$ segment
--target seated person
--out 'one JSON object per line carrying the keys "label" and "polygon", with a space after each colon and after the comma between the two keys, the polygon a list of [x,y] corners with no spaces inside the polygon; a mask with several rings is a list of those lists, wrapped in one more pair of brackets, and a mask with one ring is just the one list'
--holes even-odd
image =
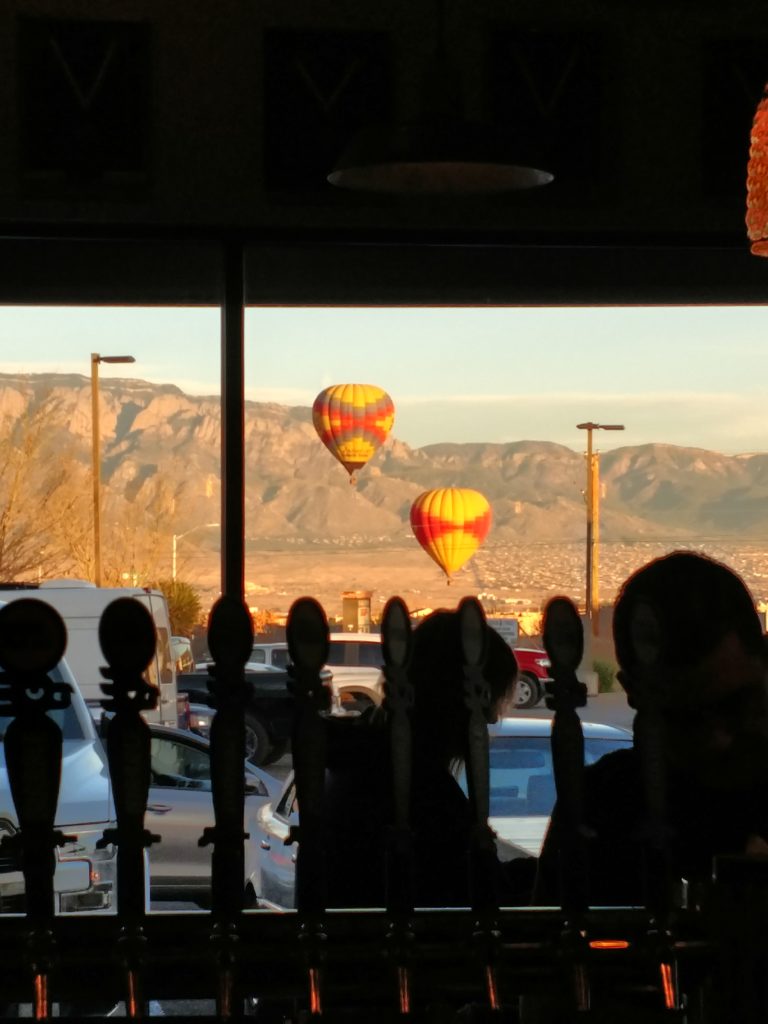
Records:
{"label": "seated person", "polygon": [[[714,855],[768,851],[768,700],[766,643],[752,597],[739,577],[724,565],[693,552],[676,552],[647,564],[627,580],[616,603],[613,626],[619,678],[631,707],[640,708],[651,698],[658,708],[665,791],[667,852],[671,880],[704,881],[710,877]],[[636,726],[634,747],[610,753],[585,770],[585,821],[591,836],[587,845],[589,872],[588,889],[590,905],[647,905],[644,834],[647,820],[646,789]],[[560,846],[557,806],[539,860],[534,903],[559,906],[558,862]]]}
{"label": "seated person", "polygon": [[[412,658],[409,671],[413,683],[411,819],[413,827],[413,887],[415,906],[469,906],[468,856],[472,821],[469,802],[456,779],[456,769],[467,757],[468,712],[464,703],[463,662],[457,612],[440,610],[427,617],[414,629]],[[325,800],[329,907],[386,905],[385,867],[389,825],[392,820],[391,773],[386,714],[380,709],[357,720],[329,719],[329,750]],[[483,671],[490,685],[492,707],[497,710],[514,685],[518,669],[512,650],[496,632],[488,627],[488,657]],[[532,873],[515,890],[507,886],[508,867],[499,863],[500,897],[504,902],[528,902]]]}

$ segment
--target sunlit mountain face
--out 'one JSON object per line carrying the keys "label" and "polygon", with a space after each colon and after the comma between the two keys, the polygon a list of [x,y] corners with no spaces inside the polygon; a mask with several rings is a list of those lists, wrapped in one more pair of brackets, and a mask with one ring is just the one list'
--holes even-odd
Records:
{"label": "sunlit mountain face", "polygon": [[[392,435],[350,486],[348,474],[317,439],[310,408],[246,402],[246,553],[357,552],[403,549],[435,584],[445,584],[412,537],[409,520],[410,505],[421,492],[436,487],[472,487],[487,497],[494,517],[489,537],[457,584],[477,589],[500,588],[503,576],[516,579],[515,564],[531,562],[525,552],[537,545],[574,547],[573,589],[581,587],[585,470],[584,453],[554,443],[523,440],[502,444],[434,444],[415,450]],[[104,530],[117,572],[169,574],[172,535],[187,535],[178,550],[180,567],[213,578],[217,572],[220,507],[220,409],[218,397],[188,396],[174,386],[109,378],[101,387],[101,451]],[[647,544],[652,547],[747,545],[761,550],[768,512],[768,453],[734,455],[661,444],[620,447],[601,454],[601,540],[605,554],[604,585],[612,588],[608,549]],[[90,526],[91,437],[90,382],[85,376],[44,374],[25,376],[0,375],[0,450],[23,468],[15,515],[23,521],[34,508],[38,568],[28,565],[23,575],[46,574],[54,559],[62,572],[85,576]],[[347,586],[377,586],[362,568],[347,574]],[[546,556],[564,573],[570,557]],[[299,584],[312,585],[308,570]]]}

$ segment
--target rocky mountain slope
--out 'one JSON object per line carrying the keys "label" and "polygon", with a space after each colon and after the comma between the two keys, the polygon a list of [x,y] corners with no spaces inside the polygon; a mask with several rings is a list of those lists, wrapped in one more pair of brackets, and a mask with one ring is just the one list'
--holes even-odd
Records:
{"label": "rocky mountain slope", "polygon": [[[505,444],[437,444],[414,450],[394,436],[361,473],[356,487],[350,487],[346,473],[316,438],[309,408],[252,403],[246,404],[246,521],[249,540],[278,549],[317,543],[350,546],[408,544],[410,503],[423,489],[457,484],[480,489],[491,502],[494,519],[488,543],[566,541],[584,538],[584,459],[581,453],[556,444],[526,440]],[[220,520],[220,413],[218,397],[187,396],[176,387],[126,379],[101,380],[101,426],[105,516],[138,524],[150,523],[168,535]],[[623,447],[600,456],[604,492],[601,523],[604,541],[763,536],[768,508],[768,453],[733,456],[697,449],[657,444]],[[53,460],[74,487],[88,491],[91,453],[90,381],[81,375],[0,375],[0,439],[30,423],[39,428],[39,438],[29,466],[28,480],[41,479]]]}

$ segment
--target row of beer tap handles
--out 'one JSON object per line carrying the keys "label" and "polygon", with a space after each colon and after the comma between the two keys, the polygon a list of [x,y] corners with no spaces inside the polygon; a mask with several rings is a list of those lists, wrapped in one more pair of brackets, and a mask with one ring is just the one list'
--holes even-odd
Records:
{"label": "row of beer tap handles", "polygon": [[[41,601],[19,600],[0,608],[0,702],[14,718],[4,737],[8,773],[21,828],[17,836],[3,839],[4,853],[19,846],[28,896],[34,1013],[39,1020],[50,1016],[48,976],[53,955],[55,846],[67,840],[54,830],[62,747],[61,731],[46,712],[69,703],[69,688],[48,678],[66,648],[66,630],[58,614]],[[104,611],[99,636],[105,659],[105,707],[110,713],[106,742],[118,824],[101,841],[118,845],[118,912],[127,1016],[137,1018],[146,1013],[142,989],[145,848],[157,839],[143,827],[150,780],[150,731],[141,713],[155,706],[157,692],[144,677],[155,648],[154,625],[140,603],[121,598]],[[224,1020],[233,1015],[238,917],[243,908],[244,709],[250,695],[243,671],[253,643],[252,620],[243,602],[224,596],[213,606],[209,626],[211,700],[216,709],[210,734],[214,824],[199,841],[212,844],[213,933],[219,966],[218,1015]],[[305,955],[310,1015],[323,1012],[322,966],[325,932],[326,887],[323,824],[326,735],[325,721],[332,701],[320,673],[328,658],[329,629],[322,605],[308,596],[293,603],[287,625],[290,685],[296,703],[291,747],[301,821],[288,840],[299,843],[296,861],[296,903],[300,943]],[[547,702],[553,713],[551,741],[561,843],[562,961],[568,965],[575,1010],[587,1010],[590,998],[586,951],[588,833],[584,823],[584,739],[577,709],[586,704],[586,687],[576,676],[583,657],[583,627],[575,606],[567,598],[554,598],[545,609],[544,644],[553,667]],[[381,621],[393,812],[386,859],[387,931],[385,938],[400,1014],[411,1013],[410,963],[412,946],[411,712],[415,696],[408,669],[413,645],[410,616],[404,602],[396,596],[388,601]],[[500,1009],[497,963],[500,940],[494,836],[488,825],[490,692],[483,670],[487,652],[487,626],[481,604],[466,597],[459,604],[467,730],[467,785],[473,824],[469,863],[474,939],[489,1009]],[[666,1010],[679,1006],[669,921],[671,912],[664,826],[664,773],[659,757],[660,723],[652,700],[638,710],[635,729],[642,759],[648,816],[649,911],[658,954],[659,987]]]}

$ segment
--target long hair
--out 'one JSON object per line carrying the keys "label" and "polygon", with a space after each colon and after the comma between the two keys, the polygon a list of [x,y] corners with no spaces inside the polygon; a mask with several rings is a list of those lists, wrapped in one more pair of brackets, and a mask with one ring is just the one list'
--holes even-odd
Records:
{"label": "long hair", "polygon": [[[409,672],[414,688],[414,742],[424,752],[448,762],[465,759],[467,743],[467,710],[464,697],[463,661],[458,611],[438,610],[421,621],[414,631],[413,653]],[[495,712],[513,689],[517,676],[517,663],[511,648],[495,630],[487,627],[487,656],[483,671],[490,687],[491,706]]]}

